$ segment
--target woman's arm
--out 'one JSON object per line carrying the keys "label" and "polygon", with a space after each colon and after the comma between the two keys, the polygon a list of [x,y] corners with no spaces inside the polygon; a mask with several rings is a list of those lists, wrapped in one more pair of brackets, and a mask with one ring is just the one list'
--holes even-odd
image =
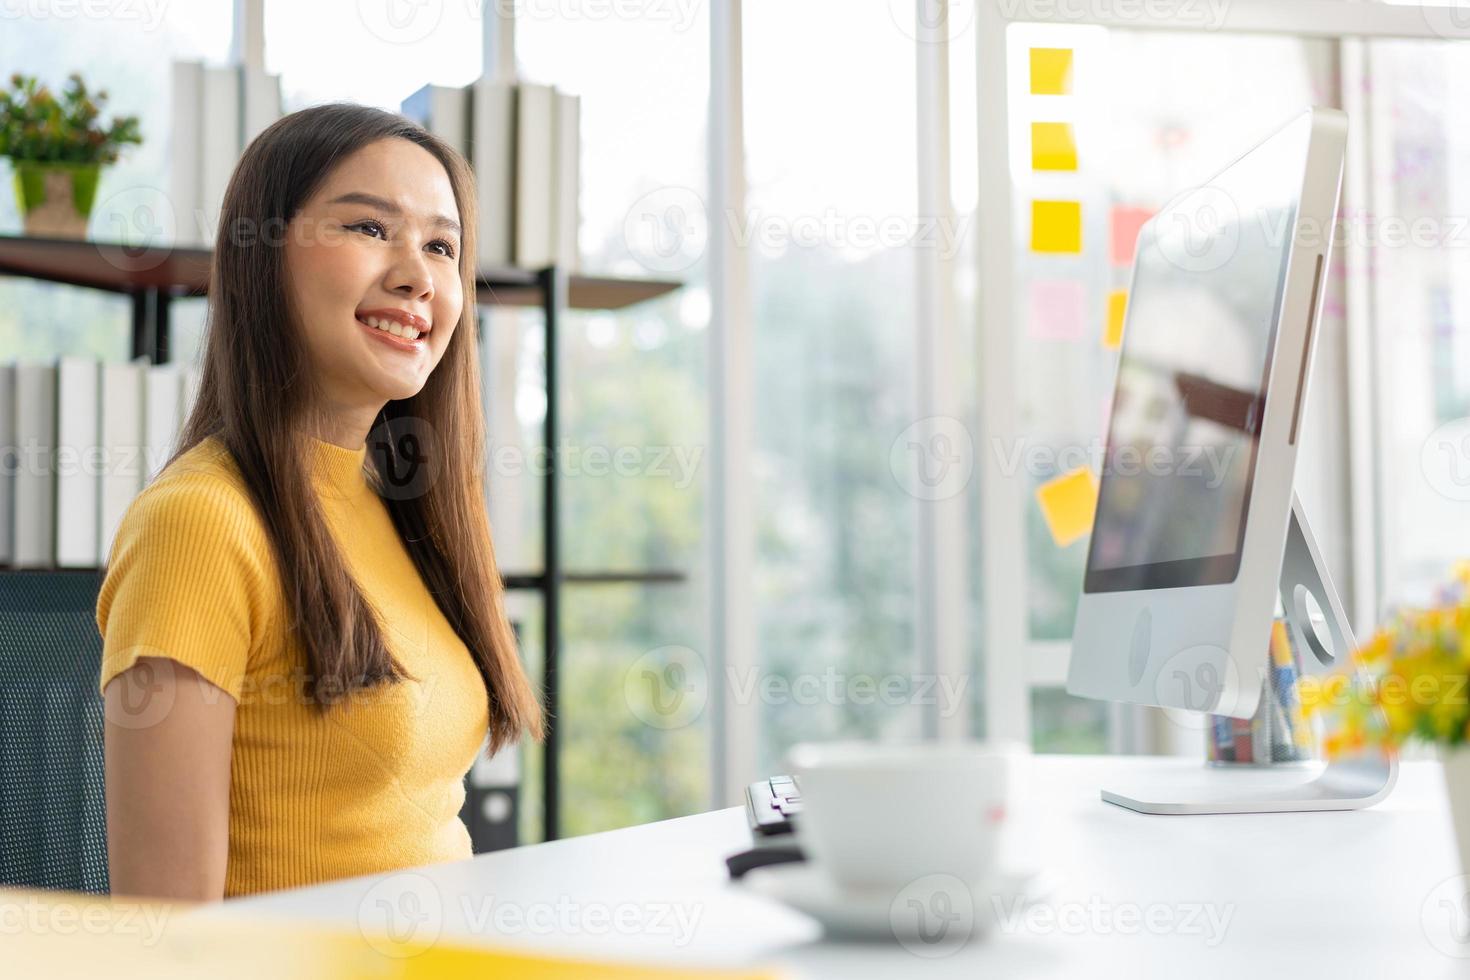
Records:
{"label": "woman's arm", "polygon": [[164,658],[144,657],[110,681],[105,690],[104,752],[110,881],[112,894],[173,900],[206,901],[223,898],[227,854],[231,751],[236,701],[188,666]]}

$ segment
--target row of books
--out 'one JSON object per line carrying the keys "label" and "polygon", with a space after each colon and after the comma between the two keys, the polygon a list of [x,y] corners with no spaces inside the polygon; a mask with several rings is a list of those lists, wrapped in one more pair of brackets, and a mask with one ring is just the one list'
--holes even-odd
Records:
{"label": "row of books", "polygon": [[577,271],[579,209],[580,97],[541,84],[500,82],[483,78],[464,88],[428,85],[418,90],[401,104],[401,112],[459,150],[471,163],[476,175],[479,216],[477,231],[479,260],[482,266],[516,266],[535,269],[555,264],[571,271]]}
{"label": "row of books", "polygon": [[88,568],[105,566],[118,525],[132,500],[169,459],[199,387],[198,368],[150,364],[144,359],[122,363],[64,356],[56,361],[0,364],[0,564],[18,568]]}
{"label": "row of books", "polygon": [[1217,763],[1245,763],[1259,765],[1303,762],[1315,757],[1317,738],[1304,711],[1297,686],[1302,675],[1299,652],[1286,619],[1278,617],[1273,621],[1269,643],[1269,664],[1261,700],[1255,716],[1249,719],[1210,715],[1206,752],[1207,760]]}
{"label": "row of books", "polygon": [[283,115],[279,76],[249,66],[214,66],[195,61],[179,61],[172,64],[171,176],[170,197],[176,225],[176,243],[184,245],[205,245],[214,242],[227,183],[244,149],[257,135]]}

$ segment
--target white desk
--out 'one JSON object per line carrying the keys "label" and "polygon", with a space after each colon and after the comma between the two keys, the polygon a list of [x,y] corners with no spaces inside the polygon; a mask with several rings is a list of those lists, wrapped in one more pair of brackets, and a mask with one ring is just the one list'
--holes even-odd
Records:
{"label": "white desk", "polygon": [[[822,942],[815,921],[751,895],[728,881],[722,858],[749,845],[742,809],[736,808],[487,855],[473,860],[236,900],[193,914],[282,916],[352,927],[383,912],[383,900],[416,915],[417,938],[444,937],[620,959],[732,965],[776,965],[797,976],[949,976],[970,978],[1057,975],[1175,977],[1374,976],[1426,978],[1470,973],[1470,961],[1439,952],[1425,933],[1448,936],[1440,900],[1464,901],[1439,766],[1432,763],[1406,763],[1394,793],[1379,807],[1356,812],[1205,816],[1145,816],[1099,802],[1098,789],[1109,774],[1199,767],[1188,760],[1045,757],[1027,759],[1010,825],[1012,863],[1046,867],[1055,881],[1049,896],[1018,930],[993,932],[941,959],[921,959],[895,944]],[[1205,906],[1225,928],[1216,943]],[[606,918],[579,925],[582,913]]]}

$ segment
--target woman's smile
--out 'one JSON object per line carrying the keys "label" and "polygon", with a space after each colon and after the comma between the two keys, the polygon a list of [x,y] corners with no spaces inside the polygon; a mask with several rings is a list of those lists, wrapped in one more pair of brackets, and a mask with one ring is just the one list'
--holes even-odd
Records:
{"label": "woman's smile", "polygon": [[428,335],[432,326],[424,318],[407,311],[387,308],[359,311],[355,317],[360,326],[380,341],[397,350],[408,352],[426,352],[428,348]]}

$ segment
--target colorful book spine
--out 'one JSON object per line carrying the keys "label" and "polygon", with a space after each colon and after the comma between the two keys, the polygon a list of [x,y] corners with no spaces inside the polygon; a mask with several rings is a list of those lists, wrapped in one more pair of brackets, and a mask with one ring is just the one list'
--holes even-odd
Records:
{"label": "colorful book spine", "polygon": [[1304,755],[1310,753],[1312,743],[1311,735],[1297,688],[1297,684],[1300,672],[1297,668],[1288,623],[1278,618],[1273,624],[1271,639],[1272,680],[1288,734],[1286,741]]}
{"label": "colorful book spine", "polygon": [[1297,687],[1301,672],[1288,620],[1278,617],[1273,621],[1269,636],[1269,650],[1263,691],[1255,714],[1250,720],[1211,715],[1206,757],[1213,762],[1250,763],[1261,765],[1306,761],[1314,756],[1314,732],[1308,724]]}

